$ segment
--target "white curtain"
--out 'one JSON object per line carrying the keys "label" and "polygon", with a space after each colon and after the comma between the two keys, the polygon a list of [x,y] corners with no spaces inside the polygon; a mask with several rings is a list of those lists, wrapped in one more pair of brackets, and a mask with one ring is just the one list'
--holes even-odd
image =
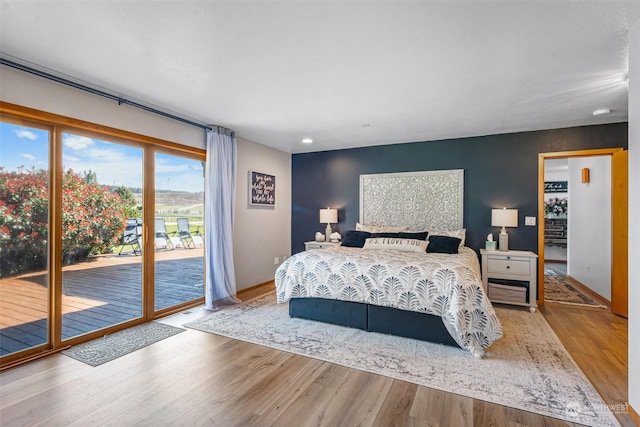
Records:
{"label": "white curtain", "polygon": [[214,128],[206,132],[205,199],[205,305],[207,309],[216,309],[220,306],[240,302],[236,297],[236,285],[233,254],[233,234],[236,188],[236,142],[234,134],[229,130],[222,128]]}

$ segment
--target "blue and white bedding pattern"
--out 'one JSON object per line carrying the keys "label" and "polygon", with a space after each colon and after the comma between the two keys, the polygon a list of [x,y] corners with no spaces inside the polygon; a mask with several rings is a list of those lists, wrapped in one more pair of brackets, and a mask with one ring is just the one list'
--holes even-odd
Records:
{"label": "blue and white bedding pattern", "polygon": [[430,314],[440,316],[449,333],[461,347],[468,350],[477,358],[481,358],[488,347],[503,335],[502,327],[489,300],[482,287],[479,264],[476,252],[464,246],[458,254],[418,253],[393,250],[364,250],[360,248],[337,247],[329,249],[312,250],[295,254],[280,265],[275,274],[275,283],[278,303],[283,303],[294,297],[316,297],[365,303]]}

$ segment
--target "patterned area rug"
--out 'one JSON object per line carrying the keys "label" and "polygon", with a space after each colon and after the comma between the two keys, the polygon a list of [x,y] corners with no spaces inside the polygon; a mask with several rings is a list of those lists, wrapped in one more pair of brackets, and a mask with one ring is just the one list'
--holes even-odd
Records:
{"label": "patterned area rug", "polygon": [[74,346],[67,350],[61,352],[68,356],[92,366],[97,366],[169,337],[185,331],[184,329],[156,322],[148,322],[84,343]]}
{"label": "patterned area rug", "polygon": [[612,426],[619,425],[598,394],[564,348],[541,314],[522,309],[495,308],[504,328],[504,337],[489,347],[483,359],[477,359],[470,352],[457,348],[300,319],[293,319],[288,317],[288,304],[275,304],[275,295],[272,294],[226,308],[183,326],[330,362],[352,368],[374,373],[440,390],[591,426]]}
{"label": "patterned area rug", "polygon": [[564,277],[551,270],[545,270],[544,287],[544,297],[545,301],[551,301],[559,303],[585,306],[589,306],[606,308],[606,307],[579,290]]}

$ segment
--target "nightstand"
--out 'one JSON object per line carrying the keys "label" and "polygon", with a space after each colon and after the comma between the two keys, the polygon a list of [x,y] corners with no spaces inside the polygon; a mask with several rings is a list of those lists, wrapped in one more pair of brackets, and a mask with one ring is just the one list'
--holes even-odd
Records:
{"label": "nightstand", "polygon": [[305,251],[307,251],[313,249],[325,249],[330,248],[337,247],[341,245],[341,242],[326,242],[307,241],[309,242],[305,242]]}
{"label": "nightstand", "polygon": [[530,251],[491,251],[480,249],[482,260],[482,280],[485,291],[492,302],[502,303],[529,307],[531,314],[535,312],[537,305],[537,263],[537,254]]}

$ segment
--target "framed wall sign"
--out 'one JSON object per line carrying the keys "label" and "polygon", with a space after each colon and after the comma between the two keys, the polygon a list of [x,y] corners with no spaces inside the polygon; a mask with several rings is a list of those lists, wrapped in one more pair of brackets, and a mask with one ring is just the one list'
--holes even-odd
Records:
{"label": "framed wall sign", "polygon": [[544,184],[545,188],[544,192],[547,193],[564,193],[568,192],[568,182],[566,181],[546,181]]}
{"label": "framed wall sign", "polygon": [[254,171],[249,171],[249,183],[250,187],[249,192],[249,201],[250,205],[267,206],[275,206],[276,176]]}

